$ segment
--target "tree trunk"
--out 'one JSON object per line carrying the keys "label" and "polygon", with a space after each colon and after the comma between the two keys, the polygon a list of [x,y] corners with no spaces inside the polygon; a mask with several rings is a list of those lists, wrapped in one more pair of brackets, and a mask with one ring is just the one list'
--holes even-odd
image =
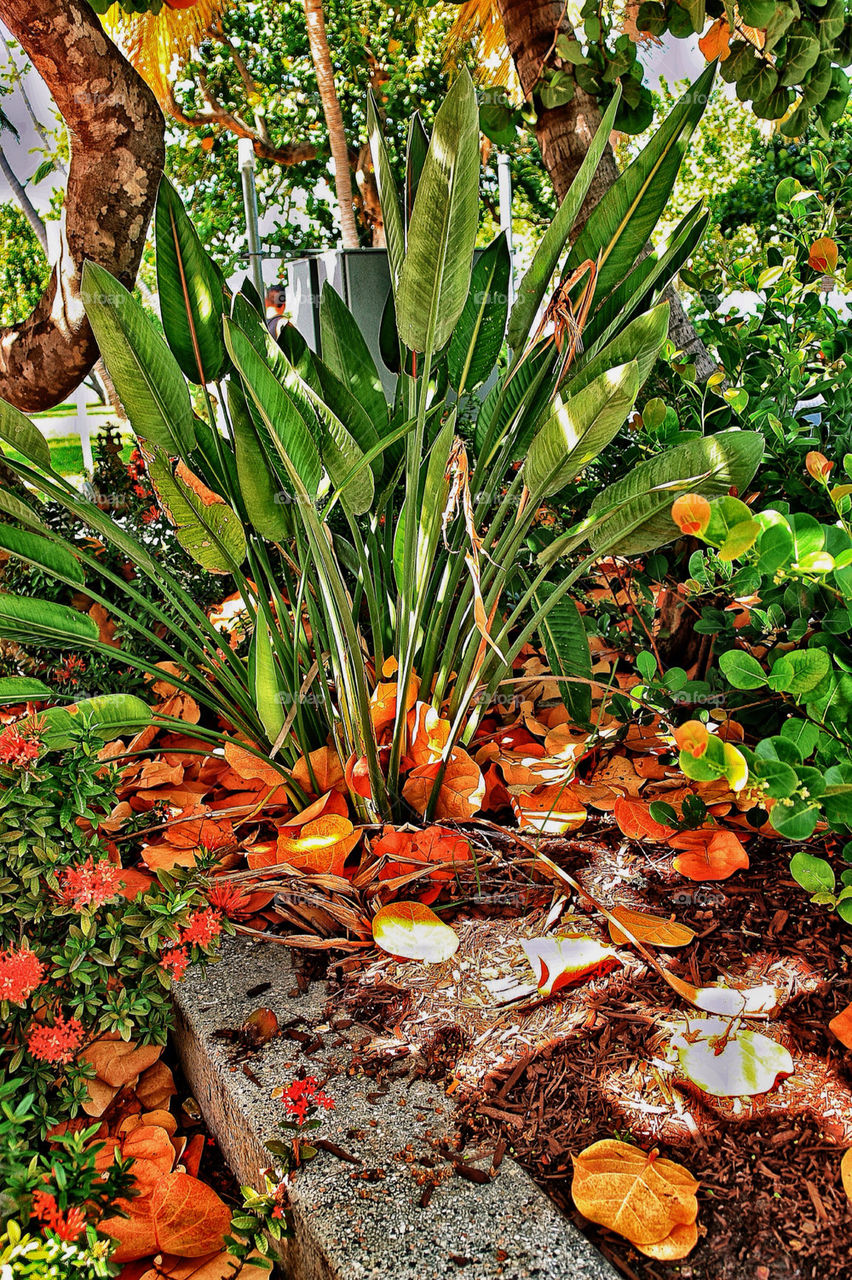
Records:
{"label": "tree trunk", "polygon": [[337,95],[321,0],[304,0],[309,42],[329,138],[334,167],[335,189],[338,203],[343,248],[359,248],[359,239],[356,229],[353,208],[354,199],[348,149],[340,104]]}
{"label": "tree trunk", "polygon": [[83,0],[0,0],[0,18],[24,49],[46,83],[69,129],[71,156],[64,214],[61,256],[45,293],[27,321],[0,331],[0,396],[27,412],[41,411],[63,401],[79,384],[100,356],[82,307],[80,288],[82,265],[87,257],[105,267],[130,287],[136,275],[165,159],[163,116],[152,93],[104,33],[96,16]]}
{"label": "tree trunk", "polygon": [[[508,47],[514,62],[525,98],[531,98],[544,68],[553,64],[556,36],[563,33],[573,39],[574,32],[566,16],[566,6],[558,0],[497,0]],[[570,187],[601,121],[601,112],[594,98],[576,85],[573,100],[561,107],[540,111],[535,130],[542,157],[560,204]],[[669,334],[673,342],[694,363],[699,380],[704,382],[717,367],[686,314],[679,296],[673,286],[665,292],[671,306]],[[583,226],[591,211],[618,176],[618,168],[610,145],[605,148],[576,225],[577,232]]]}

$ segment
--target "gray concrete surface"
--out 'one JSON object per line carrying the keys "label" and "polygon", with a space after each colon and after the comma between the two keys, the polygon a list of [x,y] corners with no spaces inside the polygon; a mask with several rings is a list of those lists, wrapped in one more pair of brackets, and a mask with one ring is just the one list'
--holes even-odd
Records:
{"label": "gray concrete surface", "polygon": [[[328,1028],[325,983],[312,983],[300,994],[288,949],[274,943],[227,939],[222,960],[203,976],[193,971],[176,989],[177,1044],[186,1076],[208,1124],[240,1182],[261,1186],[261,1170],[276,1163],[263,1144],[279,1136],[284,1105],[271,1094],[301,1073],[329,1079],[325,1087],[337,1106],[325,1116],[319,1134],[361,1160],[357,1166],[323,1150],[300,1170],[291,1188],[296,1237],[284,1245],[283,1264],[288,1280],[442,1280],[448,1276],[474,1280],[616,1280],[617,1273],[507,1155],[492,1181],[477,1185],[458,1175],[432,1144],[453,1134],[452,1103],[433,1082],[409,1078],[393,1079],[379,1097],[377,1081],[353,1064],[353,1051],[371,1038],[372,1032],[356,1024],[342,1031]],[[264,1005],[273,1009],[281,1025],[300,1017],[302,1030],[317,1028],[324,1044],[309,1056],[296,1041],[278,1036],[243,1063],[236,1061],[234,1043],[213,1034],[219,1029],[239,1027],[251,1012]],[[438,1172],[442,1178],[426,1207],[421,1207],[422,1177]],[[264,981],[272,988],[251,998],[246,992]],[[477,1164],[488,1167],[488,1153]]]}

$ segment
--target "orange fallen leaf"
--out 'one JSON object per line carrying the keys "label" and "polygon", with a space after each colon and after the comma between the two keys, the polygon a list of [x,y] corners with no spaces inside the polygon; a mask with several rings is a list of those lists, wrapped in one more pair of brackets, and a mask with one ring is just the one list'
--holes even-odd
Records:
{"label": "orange fallen leaf", "polygon": [[620,830],[628,839],[662,841],[674,834],[674,830],[658,822],[651,817],[648,804],[639,798],[631,796],[619,796],[614,805],[613,813]]}
{"label": "orange fallen leaf", "polygon": [[355,828],[349,818],[333,813],[327,813],[296,828],[288,826],[279,831],[277,847],[278,861],[303,871],[341,876],[346,858],[361,838],[361,830]]}
{"label": "orange fallen leaf", "polygon": [[[478,764],[462,748],[455,748],[451,753],[440,788],[435,809],[435,817],[439,819],[461,821],[469,819],[481,808],[485,793],[485,781]],[[425,812],[440,765],[432,764],[420,766],[412,770],[403,788],[403,798],[420,814]]]}
{"label": "orange fallen leaf", "polygon": [[688,1255],[698,1242],[698,1231],[697,1222],[682,1224],[677,1224],[669,1235],[662,1241],[651,1244],[639,1244],[634,1241],[634,1247],[647,1256],[659,1261],[674,1261],[682,1259]]}
{"label": "orange fallen leaf", "polygon": [[522,795],[511,795],[511,804],[520,827],[534,830],[546,834],[561,834],[579,829],[587,819],[587,811],[579,801],[576,793],[572,788],[557,783],[549,786],[540,787]]}
{"label": "orange fallen leaf", "polygon": [[442,754],[450,735],[451,725],[449,721],[441,718],[437,709],[424,702],[417,702],[407,714],[407,725],[409,740],[409,747],[406,756],[413,767],[436,763],[442,758]]}
{"label": "orange fallen leaf", "polygon": [[163,1051],[163,1045],[137,1046],[136,1041],[123,1041],[114,1033],[107,1033],[87,1047],[79,1056],[78,1061],[89,1063],[97,1074],[107,1085],[119,1088],[124,1087],[159,1060]]}
{"label": "orange fallen leaf", "polygon": [[323,746],[309,753],[308,759],[300,758],[293,767],[292,774],[293,781],[308,795],[318,795],[333,790],[345,790],[343,766],[335,749],[327,746]]}
{"label": "orange fallen leaf", "polygon": [[[638,940],[662,947],[677,948],[688,945],[695,937],[694,931],[688,927],[675,921],[617,905],[611,908],[611,914],[624,924]],[[609,921],[609,931],[612,942],[619,945],[627,941],[626,937],[613,923]]]}
{"label": "orange fallen leaf", "polygon": [[381,949],[395,956],[432,963],[439,963],[450,958],[458,948],[459,939],[455,932],[441,921],[430,908],[419,902],[397,902],[384,907],[373,917],[372,930],[374,940]]}
{"label": "orange fallen leaf", "polygon": [[575,1205],[586,1218],[617,1232],[639,1247],[659,1245],[673,1234],[675,1228],[695,1223],[699,1205],[695,1195],[699,1184],[682,1165],[658,1157],[656,1151],[647,1154],[639,1148],[616,1140],[604,1139],[593,1144],[573,1158],[574,1172],[571,1190]]}
{"label": "orange fallen leaf", "polygon": [[453,878],[455,865],[471,860],[470,842],[452,830],[438,826],[430,826],[421,831],[407,832],[385,825],[381,836],[372,842],[372,851],[375,856],[387,859],[379,871],[379,879],[383,881],[410,874],[422,869],[424,864],[454,864],[450,866],[437,865],[427,873],[433,883],[420,894],[420,900],[429,904],[439,896],[443,883]]}
{"label": "orange fallen leaf", "polygon": [[177,1092],[171,1071],[165,1063],[160,1060],[141,1074],[135,1089],[136,1098],[144,1110],[154,1110],[163,1108],[171,1097]]}
{"label": "orange fallen leaf", "polygon": [[98,1229],[117,1241],[119,1246],[112,1257],[114,1262],[128,1262],[157,1252],[174,1254],[186,1258],[201,1257],[222,1250],[231,1219],[231,1211],[212,1188],[188,1174],[177,1172],[161,1176],[149,1195],[117,1203],[129,1214],[127,1218],[113,1217],[102,1220]]}
{"label": "orange fallen leaf", "polygon": [[852,1147],[843,1154],[840,1167],[842,1185],[848,1199],[852,1202]]}
{"label": "orange fallen leaf", "polygon": [[280,787],[285,780],[285,772],[272,762],[257,756],[236,741],[230,740],[225,743],[224,750],[225,759],[235,773],[245,780],[257,780],[270,787]]}
{"label": "orange fallen leaf", "polygon": [[727,879],[737,871],[749,868],[749,857],[739,838],[731,831],[719,828],[707,827],[698,830],[679,833],[668,841],[672,847],[687,850],[673,860],[673,866],[682,875],[694,881],[713,881]]}
{"label": "orange fallen leaf", "polygon": [[544,937],[519,940],[533,970],[539,990],[547,997],[559,990],[576,984],[620,966],[621,961],[613,949],[589,937],[579,935],[561,938],[550,938]]}
{"label": "orange fallen leaf", "polygon": [[829,1022],[829,1029],[846,1048],[852,1050],[852,1004],[850,1004]]}

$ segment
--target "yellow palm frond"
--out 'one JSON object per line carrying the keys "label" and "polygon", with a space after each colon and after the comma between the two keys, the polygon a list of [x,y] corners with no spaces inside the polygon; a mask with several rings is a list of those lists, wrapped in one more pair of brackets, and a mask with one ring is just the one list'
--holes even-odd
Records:
{"label": "yellow palm frond", "polygon": [[458,6],[458,12],[446,39],[446,53],[448,62],[452,62],[458,45],[470,43],[476,44],[479,81],[492,86],[502,86],[514,97],[519,97],[519,87],[513,63],[507,47],[502,21],[495,0],[466,0]]}
{"label": "yellow palm frond", "polygon": [[227,0],[198,0],[194,7],[187,9],[172,9],[165,4],[159,13],[127,14],[116,4],[102,20],[108,33],[120,47],[134,67],[149,85],[160,103],[166,102],[169,96],[169,81],[174,71],[198,46],[217,21],[227,4]]}

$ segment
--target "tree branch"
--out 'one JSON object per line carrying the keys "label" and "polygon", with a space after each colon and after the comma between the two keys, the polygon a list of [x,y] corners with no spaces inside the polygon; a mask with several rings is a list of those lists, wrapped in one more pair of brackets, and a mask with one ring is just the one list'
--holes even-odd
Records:
{"label": "tree branch", "polygon": [[82,266],[88,257],[106,268],[131,287],[138,268],[164,162],[164,121],[153,94],[104,33],[97,18],[83,0],[0,0],[0,17],[27,54],[49,88],[70,132],[71,150],[60,260],[44,295],[27,321],[0,331],[0,395],[25,411],[36,412],[62,402],[79,384],[98,359],[98,349],[83,310],[80,294]]}
{"label": "tree branch", "polygon": [[258,157],[283,166],[297,165],[317,158],[318,150],[313,144],[301,143],[289,144],[279,147],[268,142],[259,133],[217,104],[211,107],[211,100],[215,103],[208,91],[205,97],[209,109],[189,114],[180,107],[170,87],[164,106],[170,117],[178,123],[190,128],[210,126],[231,132],[236,136],[249,138]]}

